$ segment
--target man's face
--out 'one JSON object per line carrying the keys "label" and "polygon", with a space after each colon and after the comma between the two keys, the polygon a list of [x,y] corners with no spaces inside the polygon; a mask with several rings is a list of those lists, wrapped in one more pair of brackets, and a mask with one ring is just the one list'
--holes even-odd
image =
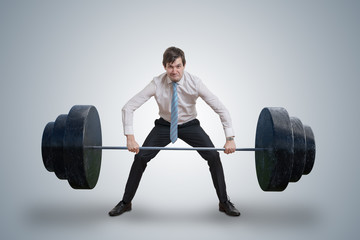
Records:
{"label": "man's face", "polygon": [[167,75],[173,82],[177,82],[182,78],[185,66],[183,65],[181,57],[179,57],[172,63],[167,63],[165,68]]}

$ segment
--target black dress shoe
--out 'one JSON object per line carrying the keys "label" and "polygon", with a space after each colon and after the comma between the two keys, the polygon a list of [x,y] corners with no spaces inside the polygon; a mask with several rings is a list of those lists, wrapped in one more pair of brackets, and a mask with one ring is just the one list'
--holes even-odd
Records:
{"label": "black dress shoe", "polygon": [[222,203],[220,201],[219,206],[219,211],[224,212],[228,215],[231,216],[239,216],[240,214],[240,213],[235,207],[233,203],[231,203],[228,199],[227,201]]}
{"label": "black dress shoe", "polygon": [[130,203],[126,203],[126,204],[122,201],[120,201],[109,213],[110,216],[117,216],[127,211],[130,211],[132,206],[131,201]]}

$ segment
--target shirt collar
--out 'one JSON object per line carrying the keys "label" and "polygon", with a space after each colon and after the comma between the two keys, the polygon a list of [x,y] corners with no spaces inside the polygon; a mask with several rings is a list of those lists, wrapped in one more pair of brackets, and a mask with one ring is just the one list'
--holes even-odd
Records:
{"label": "shirt collar", "polygon": [[[178,85],[182,85],[184,82],[185,75],[185,71],[184,70],[182,78],[177,82]],[[172,83],[172,81],[167,75],[166,78],[168,84]]]}

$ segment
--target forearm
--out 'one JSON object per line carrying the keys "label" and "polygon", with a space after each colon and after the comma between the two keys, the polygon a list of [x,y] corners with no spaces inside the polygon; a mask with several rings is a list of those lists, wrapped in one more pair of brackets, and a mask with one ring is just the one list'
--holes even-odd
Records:
{"label": "forearm", "polygon": [[126,135],[127,141],[135,141],[135,136],[133,135]]}
{"label": "forearm", "polygon": [[123,131],[125,136],[129,136],[134,135],[133,124],[133,111],[128,111],[125,107],[122,109],[122,113]]}

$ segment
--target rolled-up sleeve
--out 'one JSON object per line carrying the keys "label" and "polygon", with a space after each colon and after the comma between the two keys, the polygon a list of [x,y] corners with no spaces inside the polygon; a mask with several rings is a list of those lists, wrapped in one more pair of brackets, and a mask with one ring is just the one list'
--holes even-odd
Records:
{"label": "rolled-up sleeve", "polygon": [[216,96],[204,85],[202,81],[200,81],[198,85],[198,92],[200,97],[218,114],[222,123],[224,131],[226,137],[230,137],[235,136],[232,124],[232,121],[229,112],[226,108]]}
{"label": "rolled-up sleeve", "polygon": [[154,81],[151,81],[143,90],[138,93],[126,103],[122,109],[122,119],[123,125],[124,135],[132,135],[134,134],[133,123],[133,115],[134,111],[144,104],[145,102],[155,95],[156,89],[156,87]]}

